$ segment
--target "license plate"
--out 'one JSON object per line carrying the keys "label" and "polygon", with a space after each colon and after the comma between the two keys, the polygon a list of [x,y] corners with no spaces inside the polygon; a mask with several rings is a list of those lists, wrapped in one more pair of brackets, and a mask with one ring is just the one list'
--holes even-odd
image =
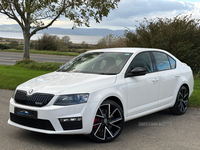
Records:
{"label": "license plate", "polygon": [[37,119],[37,111],[30,110],[18,108],[15,107],[14,112],[16,115],[25,117],[30,118]]}

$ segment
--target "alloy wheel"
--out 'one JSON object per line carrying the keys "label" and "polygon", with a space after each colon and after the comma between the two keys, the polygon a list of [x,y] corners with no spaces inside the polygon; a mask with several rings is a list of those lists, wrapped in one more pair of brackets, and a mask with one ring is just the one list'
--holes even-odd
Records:
{"label": "alloy wheel", "polygon": [[181,86],[178,92],[177,96],[176,101],[173,107],[171,108],[170,109],[171,112],[177,115],[181,115],[185,113],[188,107],[189,97],[189,92],[187,88],[185,87],[187,86]]}
{"label": "alloy wheel", "polygon": [[188,99],[189,93],[187,89],[188,88],[183,87],[179,90],[178,97],[178,105],[179,111],[183,113],[187,110],[188,106]]}
{"label": "alloy wheel", "polygon": [[117,137],[121,132],[123,127],[124,121],[123,114],[121,108],[115,102],[109,101],[104,102],[106,103],[101,104],[101,106],[99,107],[95,117],[93,126],[92,135],[93,139],[98,142],[106,142],[111,141]]}

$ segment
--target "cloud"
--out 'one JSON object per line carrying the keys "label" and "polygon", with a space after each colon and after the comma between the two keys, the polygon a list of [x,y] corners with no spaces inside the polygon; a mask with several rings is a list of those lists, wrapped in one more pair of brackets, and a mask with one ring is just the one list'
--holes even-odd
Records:
{"label": "cloud", "polygon": [[160,13],[160,12],[164,13],[173,11],[177,10],[176,11],[182,12],[187,10],[188,11],[192,10],[194,8],[194,4],[186,2],[182,2],[166,0],[122,0],[120,4],[119,2],[119,6],[118,9],[114,10],[111,14],[110,16],[115,17],[125,18],[129,18],[135,16],[146,16],[152,13]]}
{"label": "cloud", "polygon": [[0,18],[0,24],[16,24],[16,22],[14,20],[10,19],[5,15],[2,15],[1,13]]}
{"label": "cloud", "polygon": [[173,0],[122,0],[119,4],[117,9],[112,11],[111,12],[107,18],[103,18],[103,20],[100,25],[96,24],[92,21],[91,26],[105,26],[112,27],[116,29],[123,29],[124,27],[135,28],[135,25],[137,25],[136,20],[140,22],[145,18],[150,19],[152,19],[158,17],[164,17],[162,18],[169,17],[174,17],[180,14],[187,14],[191,12],[195,9],[195,4],[190,2],[177,1]]}
{"label": "cloud", "polygon": [[[200,2],[195,2],[198,0],[121,0],[118,5],[117,9],[113,10],[109,13],[108,17],[104,17],[100,24],[96,23],[91,17],[90,23],[90,27],[93,28],[107,28],[112,29],[114,30],[119,29],[123,30],[126,27],[132,29],[136,28],[134,26],[139,24],[135,21],[141,22],[145,19],[143,18],[151,19],[159,17],[164,18],[171,18],[176,16],[180,14],[184,15],[188,14],[192,14],[194,18],[200,18]],[[72,28],[73,24],[73,22],[69,21],[67,18],[61,17],[53,25],[53,27],[70,28]],[[14,22],[9,19],[5,19],[6,17],[2,15],[0,15],[0,24],[4,24]]]}

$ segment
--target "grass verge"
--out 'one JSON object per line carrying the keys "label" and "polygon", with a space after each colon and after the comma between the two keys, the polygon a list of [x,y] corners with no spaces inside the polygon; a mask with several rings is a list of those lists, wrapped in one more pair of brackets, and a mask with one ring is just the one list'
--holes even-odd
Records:
{"label": "grass verge", "polygon": [[[64,52],[50,51],[42,51],[34,50],[30,50],[30,53],[41,54],[57,55],[72,56],[77,56],[81,53],[69,52]],[[24,51],[22,50],[10,49],[6,49],[4,50],[0,50],[0,51],[5,52],[16,52],[21,53]]]}
{"label": "grass verge", "polygon": [[36,62],[32,60],[24,60],[20,61],[17,61],[15,65],[16,66],[24,68],[37,70],[50,71],[54,71],[58,69],[62,64],[63,66],[63,63],[47,62],[42,63]]}
{"label": "grass verge", "polygon": [[[28,62],[30,63],[25,62],[21,61],[23,62],[18,62],[16,65],[12,66],[6,66],[0,65],[0,89],[8,89],[13,90],[20,84],[30,79],[43,74],[48,73],[52,71],[57,70],[59,65],[62,65],[58,63],[51,63],[53,64],[46,63]],[[200,107],[200,79],[198,78],[196,78],[194,83],[194,91],[189,101],[189,106],[196,107]],[[42,70],[46,67],[48,71],[46,71]]]}
{"label": "grass verge", "polygon": [[198,78],[197,80],[197,77],[194,81],[194,90],[192,96],[190,98],[189,102],[189,106],[196,107],[200,107],[200,79]]}
{"label": "grass verge", "polygon": [[30,79],[43,74],[50,72],[50,71],[33,70],[33,69],[22,68],[17,66],[6,66],[0,65],[0,89],[8,89],[13,90],[20,84]]}

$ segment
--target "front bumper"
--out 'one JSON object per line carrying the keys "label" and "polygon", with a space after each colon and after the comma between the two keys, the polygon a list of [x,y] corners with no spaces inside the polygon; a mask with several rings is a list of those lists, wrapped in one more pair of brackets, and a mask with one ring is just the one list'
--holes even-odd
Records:
{"label": "front bumper", "polygon": [[[10,103],[9,109],[10,113],[10,118],[8,121],[8,123],[14,126],[28,130],[44,133],[51,134],[88,134],[91,132],[95,115],[96,113],[96,108],[98,108],[98,102],[94,102],[82,104],[66,106],[63,106],[47,105],[43,107],[37,107],[22,105],[15,102],[13,98],[11,98]],[[23,110],[28,110],[37,112],[37,118],[31,118],[24,116],[19,115],[15,113],[15,108],[19,108]]]}

